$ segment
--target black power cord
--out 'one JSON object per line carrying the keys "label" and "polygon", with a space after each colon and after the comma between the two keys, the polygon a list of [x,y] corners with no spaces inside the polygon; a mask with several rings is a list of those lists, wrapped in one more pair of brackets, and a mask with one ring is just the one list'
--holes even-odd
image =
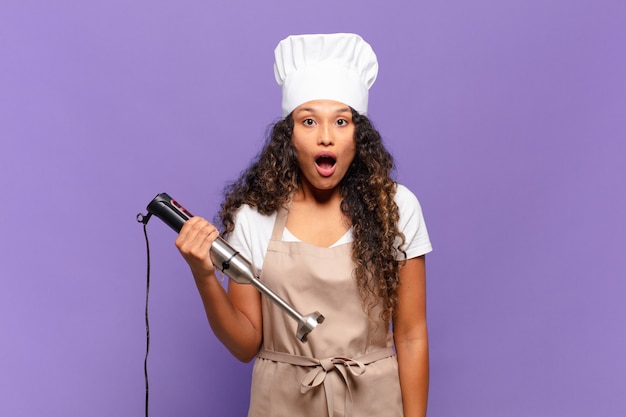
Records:
{"label": "black power cord", "polygon": [[148,417],[149,403],[149,394],[148,363],[148,359],[150,344],[150,330],[148,309],[149,305],[150,275],[150,249],[147,231],[147,224],[152,214],[143,215],[141,213],[137,215],[137,221],[143,224],[143,229],[146,243],[147,263],[145,310],[146,338],[146,351],[144,361],[145,394],[145,416]]}

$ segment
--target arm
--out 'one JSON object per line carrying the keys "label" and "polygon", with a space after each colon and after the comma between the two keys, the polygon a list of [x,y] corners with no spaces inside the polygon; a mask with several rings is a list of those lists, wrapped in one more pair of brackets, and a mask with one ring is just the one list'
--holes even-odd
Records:
{"label": "arm", "polygon": [[204,219],[199,217],[192,217],[184,225],[176,241],[176,245],[189,266],[198,288],[210,326],[217,337],[235,357],[242,361],[247,362],[254,358],[259,349],[262,338],[262,319],[260,294],[252,286],[229,283],[229,293],[225,291],[217,277],[209,255],[210,246],[218,236],[218,231],[214,226]]}
{"label": "arm", "polygon": [[404,413],[405,417],[426,417],[429,378],[428,341],[426,314],[425,256],[408,259],[405,265],[400,267],[400,284],[398,290],[398,304],[394,317],[394,340],[397,352]]}

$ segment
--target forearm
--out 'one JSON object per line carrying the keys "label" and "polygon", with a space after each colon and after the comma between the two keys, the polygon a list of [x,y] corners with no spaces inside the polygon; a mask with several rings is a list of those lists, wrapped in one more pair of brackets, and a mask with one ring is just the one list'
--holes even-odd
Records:
{"label": "forearm", "polygon": [[217,278],[214,266],[210,257],[210,248],[219,235],[217,228],[201,217],[191,217],[183,226],[176,240],[176,246],[189,266],[202,299],[205,311],[211,327],[216,336],[228,349],[235,357],[242,361],[250,361],[258,351],[261,342],[262,324],[260,301],[260,296],[248,286],[242,286],[236,289],[237,296],[233,296],[233,291],[226,292]]}
{"label": "forearm", "polygon": [[244,362],[252,360],[258,351],[261,341],[260,329],[256,328],[248,317],[234,305],[224,288],[213,272],[210,276],[200,277],[194,276],[210,326],[216,336],[236,358]]}
{"label": "forearm", "polygon": [[398,306],[394,318],[394,339],[398,358],[399,372],[405,417],[426,417],[429,380],[428,336],[426,316],[426,302],[425,257],[411,258],[399,271],[401,282],[398,291]]}
{"label": "forearm", "polygon": [[426,417],[429,383],[429,368],[428,345],[427,337],[415,340],[401,341],[396,344],[399,368],[399,374],[403,403],[404,417]]}

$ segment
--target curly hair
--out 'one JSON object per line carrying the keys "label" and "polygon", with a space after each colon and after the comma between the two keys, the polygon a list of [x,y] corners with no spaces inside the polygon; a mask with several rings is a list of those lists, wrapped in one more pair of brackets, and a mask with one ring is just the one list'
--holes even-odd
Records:
{"label": "curly hair", "polygon": [[[392,155],[384,148],[381,136],[367,117],[352,110],[356,151],[354,160],[340,183],[341,211],[351,222],[353,236],[352,257],[356,265],[354,274],[364,307],[368,314],[377,306],[381,306],[380,318],[389,322],[398,303],[399,268],[401,261],[397,260],[400,253],[406,258],[406,254],[400,248],[404,241],[404,236],[398,229],[399,210],[394,200],[396,182],[391,178],[394,167]],[[222,223],[224,235],[228,235],[234,228],[234,219],[238,208],[245,204],[257,209],[259,213],[266,215],[272,214],[288,201],[298,188],[301,178],[292,137],[294,122],[290,114],[272,127],[262,150],[250,166],[238,178],[224,189],[225,196],[217,220]]]}

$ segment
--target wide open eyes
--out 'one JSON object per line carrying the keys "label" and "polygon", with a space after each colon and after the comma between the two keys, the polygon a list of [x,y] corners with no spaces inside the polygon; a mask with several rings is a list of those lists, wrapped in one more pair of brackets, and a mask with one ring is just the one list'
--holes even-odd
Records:
{"label": "wide open eyes", "polygon": [[[302,124],[306,126],[313,126],[317,123],[314,119],[310,118],[307,118],[303,119]],[[343,118],[340,118],[335,122],[338,126],[343,127],[349,125],[349,121],[348,120]]]}

